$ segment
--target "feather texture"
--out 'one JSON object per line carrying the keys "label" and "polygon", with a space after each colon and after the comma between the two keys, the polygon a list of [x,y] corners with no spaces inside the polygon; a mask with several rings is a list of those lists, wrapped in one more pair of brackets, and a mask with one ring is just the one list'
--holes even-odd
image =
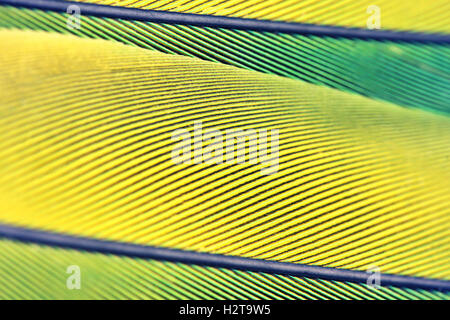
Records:
{"label": "feather texture", "polygon": [[[450,117],[416,109],[409,109],[301,81],[177,55],[170,55],[102,40],[81,39],[74,36],[40,32],[0,31],[0,144],[0,222],[89,237],[249,257],[362,270],[376,264],[383,272],[449,279],[450,178],[448,168],[450,152]],[[223,132],[230,128],[279,130],[279,168],[274,175],[261,175],[261,164],[194,164],[175,164],[170,156],[176,142],[171,139],[175,130],[184,128],[192,133],[194,122],[201,122],[205,130],[214,128]]]}
{"label": "feather texture", "polygon": [[408,107],[415,107],[446,114],[450,113],[449,97],[450,85],[450,45],[412,44],[363,40],[281,34],[251,31],[162,24],[95,17],[83,16],[81,29],[71,29],[67,27],[68,18],[66,14],[19,8],[0,6],[0,27],[39,30],[66,34],[71,33],[84,38],[101,38],[157,51],[193,57],[265,73],[274,74],[304,81],[391,102]]}

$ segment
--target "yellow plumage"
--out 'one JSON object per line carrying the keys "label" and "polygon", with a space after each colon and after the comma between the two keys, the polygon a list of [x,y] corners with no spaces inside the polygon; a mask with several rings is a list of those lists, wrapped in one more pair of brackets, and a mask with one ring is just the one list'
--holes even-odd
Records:
{"label": "yellow plumage", "polygon": [[[406,108],[303,82],[182,56],[164,54],[101,40],[87,40],[70,36],[28,31],[0,31],[0,222],[14,225],[96,238],[242,256],[363,270],[374,263],[384,272],[450,279],[450,197],[450,174],[448,170],[450,151],[450,119],[446,116]],[[279,169],[277,175],[260,175],[260,167],[247,164],[235,165],[175,165],[171,159],[172,131],[181,128],[191,128],[195,121],[225,131],[228,127],[279,129]]]}

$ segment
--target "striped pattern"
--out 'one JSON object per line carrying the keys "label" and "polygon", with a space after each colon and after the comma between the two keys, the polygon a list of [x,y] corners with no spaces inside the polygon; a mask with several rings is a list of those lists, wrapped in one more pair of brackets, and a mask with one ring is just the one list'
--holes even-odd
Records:
{"label": "striped pattern", "polygon": [[376,4],[381,9],[381,25],[383,29],[406,30],[436,32],[450,32],[450,2],[446,0],[415,0],[413,6],[409,0],[379,0],[375,2],[370,0],[282,0],[248,0],[244,1],[236,0],[161,0],[157,1],[149,0],[78,0],[78,2],[85,2],[118,6],[192,13],[273,20],[352,27],[367,28],[367,20],[372,14],[367,12],[367,7]]}
{"label": "striped pattern", "polygon": [[[93,40],[42,32],[0,31],[0,150],[0,222],[97,238],[241,256],[362,270],[376,264],[382,272],[450,279],[450,174],[448,170],[450,151],[450,117],[418,110],[408,109],[296,80],[254,72],[202,60],[141,49],[101,40]],[[280,165],[277,175],[261,176],[259,164],[175,165],[169,156],[173,147],[171,135],[176,128],[192,128],[194,121],[202,121],[204,128],[279,129]]]}
{"label": "striped pattern", "polygon": [[[298,299],[319,300],[323,299],[362,300],[417,300],[450,299],[450,294],[445,292],[405,289],[394,287],[381,287],[377,289],[370,288],[365,284],[359,284],[256,273],[156,261],[125,258],[19,243],[0,239],[0,271],[4,276],[0,277],[0,299],[211,299]],[[66,273],[67,267],[73,265],[79,266],[81,273],[81,290],[67,290],[66,285],[67,278],[71,275]]]}
{"label": "striped pattern", "polygon": [[118,20],[83,16],[81,29],[73,30],[66,28],[67,16],[63,14],[6,7],[0,7],[0,27],[40,30],[64,33],[71,33],[83,37],[108,39],[166,53],[173,53],[236,66],[242,68],[284,76],[388,101],[401,105],[422,108],[448,114],[450,110],[449,100],[450,84],[450,45],[423,45],[343,39],[324,38],[309,36],[262,33],[256,32],[168,25]]}

